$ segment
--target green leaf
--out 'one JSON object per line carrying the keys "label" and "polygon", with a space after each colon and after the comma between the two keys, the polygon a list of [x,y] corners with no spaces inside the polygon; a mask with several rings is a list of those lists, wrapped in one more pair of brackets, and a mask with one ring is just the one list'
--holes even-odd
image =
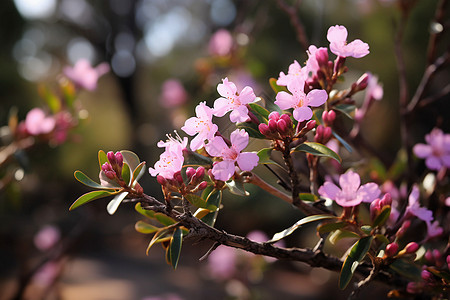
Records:
{"label": "green leaf", "polygon": [[369,250],[374,236],[368,236],[362,238],[355,243],[352,247],[342,267],[339,279],[339,289],[345,289],[353,276],[356,269],[359,264],[364,258]]}
{"label": "green leaf", "polygon": [[136,182],[145,174],[146,170],[146,164],[147,163],[143,162],[139,164],[133,172],[131,183],[133,186],[135,182]]}
{"label": "green leaf", "polygon": [[402,276],[412,281],[418,281],[422,280],[421,277],[421,273],[422,271],[420,267],[412,262],[408,260],[400,259],[396,259],[393,263],[389,265],[390,268]]}
{"label": "green leaf", "polygon": [[340,112],[349,118],[353,120],[353,118],[351,115],[351,113],[355,111],[356,106],[355,105],[343,104],[338,104],[340,105],[333,106],[333,110],[339,111]]}
{"label": "green leaf", "polygon": [[286,87],[277,85],[277,79],[273,78],[270,78],[269,81],[271,87],[275,93],[277,93],[283,91],[288,92],[287,88]]}
{"label": "green leaf", "polygon": [[141,233],[146,234],[150,234],[158,231],[160,228],[142,221],[138,221],[135,225],[135,230]]}
{"label": "green leaf", "polygon": [[87,186],[97,189],[103,189],[111,191],[114,191],[114,189],[109,187],[105,187],[96,182],[91,179],[86,175],[82,172],[77,170],[77,171],[74,172],[74,176],[78,181]]}
{"label": "green leaf", "polygon": [[107,210],[110,215],[113,215],[117,210],[122,201],[123,201],[128,194],[128,192],[122,192],[114,197],[108,204],[107,206]]}
{"label": "green leaf", "polygon": [[91,201],[109,196],[114,195],[118,193],[118,191],[100,190],[98,191],[93,191],[85,194],[81,196],[73,203],[69,209],[70,210],[72,210],[78,207]]}
{"label": "green leaf", "polygon": [[156,220],[165,226],[169,226],[175,224],[176,222],[175,220],[170,217],[165,215],[161,213],[155,213],[154,215]]}
{"label": "green leaf", "polygon": [[341,229],[334,231],[329,237],[329,241],[334,245],[340,240],[344,238],[359,238],[359,235],[351,231],[345,230],[339,230]]}
{"label": "green leaf", "polygon": [[39,86],[39,91],[40,95],[46,102],[53,114],[58,113],[61,109],[61,102],[59,98],[47,87],[43,85]]}
{"label": "green leaf", "polygon": [[181,251],[183,236],[182,231],[178,226],[173,234],[172,240],[171,238],[170,243],[170,244],[168,248],[169,253],[168,257],[171,265],[175,270],[177,267]]}
{"label": "green leaf", "polygon": [[241,180],[235,181],[237,180],[230,180],[226,182],[227,187],[229,188],[230,192],[236,195],[243,196],[248,196],[250,195],[245,189],[243,181]]}
{"label": "green leaf", "polygon": [[138,156],[134,153],[131,151],[127,150],[123,150],[119,152],[121,153],[123,157],[124,163],[127,163],[130,169],[133,170],[140,164],[140,160]]}
{"label": "green leaf", "polygon": [[334,223],[326,223],[321,225],[317,227],[317,231],[321,234],[332,232],[336,230],[340,229],[346,226],[348,224],[345,222],[338,222]]}
{"label": "green leaf", "polygon": [[[213,205],[216,207],[220,207],[220,206],[222,199],[222,190],[218,190],[214,189],[208,196],[207,201],[208,205]],[[201,219],[203,222],[213,227],[216,221],[219,209],[216,210],[208,214],[202,218]]]}
{"label": "green leaf", "polygon": [[107,157],[106,153],[102,150],[101,149],[98,153],[98,157],[100,170],[101,170],[103,164],[109,162],[107,158]]}
{"label": "green leaf", "polygon": [[316,195],[309,193],[299,193],[299,196],[300,200],[308,202],[314,202],[318,200],[319,199]]}
{"label": "green leaf", "polygon": [[213,164],[213,160],[210,158],[193,151],[187,150],[189,151],[183,151],[184,157],[184,163],[183,167],[192,166],[210,166]]}
{"label": "green leaf", "polygon": [[122,172],[121,176],[124,182],[128,185],[130,185],[131,177],[131,171],[130,167],[127,163],[123,163]]}
{"label": "green leaf", "polygon": [[291,152],[295,151],[299,151],[309,153],[316,156],[320,156],[332,158],[339,162],[340,164],[341,160],[340,156],[326,146],[319,143],[311,142],[304,142],[292,150],[291,151]]}
{"label": "green leaf", "polygon": [[155,244],[159,242],[163,241],[163,239],[172,233],[172,229],[162,228],[160,230],[156,232],[149,244],[146,250],[146,254],[148,255],[148,253],[151,247]]}
{"label": "green leaf", "polygon": [[362,227],[361,225],[361,229],[365,234],[370,235],[371,231],[372,233],[373,228],[371,226],[367,225],[363,225]]}
{"label": "green leaf", "polygon": [[185,195],[185,197],[189,202],[198,208],[202,208],[209,209],[210,211],[214,211],[218,208],[216,206],[209,204],[202,198],[194,194],[189,194]]}
{"label": "green leaf", "polygon": [[278,166],[281,168],[283,168],[280,164],[276,162],[271,159],[271,153],[273,149],[274,148],[263,148],[257,152],[259,159],[258,163],[261,164],[273,164]]}
{"label": "green leaf", "polygon": [[248,105],[250,106],[251,110],[258,120],[262,123],[266,123],[268,119],[268,116],[270,113],[267,109],[261,106],[256,103],[249,103]]}
{"label": "green leaf", "polygon": [[348,151],[351,153],[353,151],[351,146],[340,136],[336,133],[337,132],[332,131],[333,136],[344,146],[347,150]]}
{"label": "green leaf", "polygon": [[375,238],[379,241],[387,245],[388,244],[390,243],[389,239],[384,235],[380,234],[376,234],[378,235],[375,235]]}
{"label": "green leaf", "polygon": [[143,209],[141,203],[137,203],[135,206],[135,210],[142,215],[148,218],[155,219],[156,219],[155,214],[155,212],[151,210]]}
{"label": "green leaf", "polygon": [[239,129],[243,129],[248,133],[250,137],[260,139],[268,139],[262,134],[261,134],[258,128],[258,125],[252,122],[250,123],[238,123],[236,127]]}
{"label": "green leaf", "polygon": [[272,243],[282,239],[291,234],[297,229],[301,226],[308,223],[326,219],[337,219],[337,217],[332,215],[312,215],[304,218],[296,222],[295,224],[288,228],[278,233],[276,233],[268,243]]}
{"label": "green leaf", "polygon": [[383,226],[388,219],[390,215],[391,211],[391,206],[384,206],[382,210],[378,216],[375,219],[373,223],[373,227],[382,226]]}

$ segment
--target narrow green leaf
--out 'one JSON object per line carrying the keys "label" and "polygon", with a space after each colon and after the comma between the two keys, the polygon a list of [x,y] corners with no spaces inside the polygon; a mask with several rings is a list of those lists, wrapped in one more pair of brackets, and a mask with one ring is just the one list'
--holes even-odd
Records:
{"label": "narrow green leaf", "polygon": [[258,163],[261,164],[271,164],[279,166],[281,168],[283,168],[280,164],[276,162],[271,159],[271,153],[273,149],[274,148],[263,148],[257,152],[259,159]]}
{"label": "narrow green leaf", "polygon": [[121,173],[122,178],[127,185],[130,185],[131,175],[131,171],[130,166],[126,163],[124,161],[122,169],[122,175]]}
{"label": "narrow green leaf", "polygon": [[268,243],[272,243],[282,239],[291,234],[297,229],[301,226],[308,223],[326,219],[337,219],[337,217],[332,215],[312,215],[304,218],[296,222],[295,224],[288,228],[278,233],[276,233]]}
{"label": "narrow green leaf", "polygon": [[189,151],[183,151],[184,160],[184,164],[183,167],[192,166],[210,166],[213,164],[213,160],[210,158],[193,151],[187,150]]}
{"label": "narrow green leaf", "polygon": [[148,255],[148,253],[151,247],[158,242],[159,242],[169,234],[172,232],[172,231],[166,228],[161,228],[160,230],[156,232],[149,244],[146,250],[146,254]]}
{"label": "narrow green leaf", "polygon": [[359,238],[359,235],[351,231],[345,230],[339,230],[341,229],[334,231],[329,237],[329,241],[334,245],[340,240],[344,238]]}
{"label": "narrow green leaf", "polygon": [[[220,206],[222,199],[222,192],[223,191],[214,189],[208,196],[207,201],[208,205],[213,205],[216,207],[220,207]],[[204,216],[204,217],[200,219],[207,224],[213,227],[216,221],[219,209],[216,210]]]}
{"label": "narrow green leaf", "polygon": [[133,182],[137,181],[145,174],[146,170],[146,164],[144,161],[137,166],[133,172],[131,183],[135,183]]}
{"label": "narrow green leaf", "polygon": [[160,228],[142,221],[138,221],[135,225],[135,230],[141,233],[146,234],[150,234],[158,231]]}
{"label": "narrow green leaf", "polygon": [[260,139],[268,139],[262,134],[261,134],[259,130],[257,125],[255,123],[251,122],[252,123],[238,123],[236,127],[239,129],[243,129],[248,133],[250,137]]}
{"label": "narrow green leaf", "polygon": [[348,224],[345,222],[338,222],[334,223],[326,223],[319,226],[318,225],[317,231],[321,234],[332,232],[336,230],[340,229],[346,226]]}
{"label": "narrow green leaf", "polygon": [[408,260],[400,259],[396,259],[393,263],[389,265],[390,268],[402,276],[412,281],[418,281],[422,280],[421,275],[421,269],[419,266]]}
{"label": "narrow green leaf", "polygon": [[385,206],[380,213],[375,219],[373,223],[373,227],[382,226],[383,226],[388,219],[390,215],[391,211],[391,206]]}
{"label": "narrow green leaf", "polygon": [[198,208],[203,208],[208,209],[212,211],[214,211],[218,208],[216,206],[209,204],[202,198],[194,194],[189,194],[185,195],[185,197],[189,202]]}
{"label": "narrow green leaf", "polygon": [[69,209],[70,210],[72,210],[78,207],[91,201],[109,196],[114,195],[118,193],[117,191],[100,190],[98,191],[93,191],[85,194],[81,196],[73,203]]}
{"label": "narrow green leaf", "polygon": [[228,187],[230,192],[236,195],[243,196],[247,196],[251,195],[245,190],[244,184],[241,180],[235,181],[237,180],[230,180],[226,182],[227,187]]}
{"label": "narrow green leaf", "polygon": [[142,215],[148,218],[155,219],[156,219],[155,214],[155,212],[151,210],[143,209],[141,203],[137,203],[135,206],[135,210]]}
{"label": "narrow green leaf", "polygon": [[340,104],[335,106],[334,105],[333,110],[339,111],[347,117],[353,120],[353,118],[351,115],[355,110],[356,106],[354,105],[344,104]]}
{"label": "narrow green leaf", "polygon": [[375,235],[375,238],[379,241],[387,245],[388,244],[390,243],[389,239],[384,235],[380,234],[376,234],[378,235]]}
{"label": "narrow green leaf", "polygon": [[170,217],[165,215],[161,213],[155,213],[154,215],[156,220],[160,222],[162,224],[166,226],[168,226],[172,225],[176,223],[176,221]]}
{"label": "narrow green leaf", "polygon": [[247,104],[250,106],[252,112],[258,119],[261,123],[266,123],[268,119],[268,116],[270,113],[267,109],[263,107],[256,103],[251,103]]}
{"label": "narrow green leaf", "polygon": [[117,210],[122,201],[123,201],[128,194],[128,192],[122,192],[114,197],[108,204],[107,206],[107,210],[110,215],[113,215]]}
{"label": "narrow green leaf", "polygon": [[114,189],[109,187],[105,187],[96,182],[91,179],[86,175],[82,172],[77,170],[77,171],[74,172],[74,176],[78,181],[87,186],[97,189],[103,189],[111,191],[114,191]]}
{"label": "narrow green leaf", "polygon": [[367,225],[363,225],[362,227],[361,225],[361,229],[365,234],[370,235],[371,231],[372,233],[373,228],[371,226]]}
{"label": "narrow green leaf", "polygon": [[336,133],[337,132],[332,131],[333,136],[344,146],[347,150],[348,151],[351,153],[353,151],[351,146],[340,136]]}
{"label": "narrow green leaf", "polygon": [[326,146],[319,143],[311,142],[304,142],[292,150],[291,151],[291,152],[295,151],[299,151],[309,153],[316,156],[320,156],[332,158],[339,162],[341,162],[341,160],[340,156]]}
{"label": "narrow green leaf", "polygon": [[170,249],[170,256],[169,254],[170,259],[170,263],[175,270],[177,267],[181,251],[183,237],[182,230],[178,227],[177,227],[170,242],[170,244],[168,248]]}
{"label": "narrow green leaf", "polygon": [[316,195],[309,193],[300,193],[299,196],[300,200],[308,202],[314,202],[318,200],[318,197]]}
{"label": "narrow green leaf", "polygon": [[369,250],[374,236],[368,236],[362,238],[355,243],[352,247],[346,259],[345,260],[340,273],[339,282],[339,288],[343,290],[347,287],[348,284],[351,280],[356,269],[359,264],[364,258]]}
{"label": "narrow green leaf", "polygon": [[279,86],[277,83],[277,79],[273,78],[270,78],[269,81],[271,87],[275,93],[277,93],[283,91],[287,92],[287,88],[283,86]]}
{"label": "narrow green leaf", "polygon": [[140,161],[139,157],[134,153],[131,151],[127,150],[123,150],[119,152],[122,154],[124,162],[128,164],[131,170],[134,170],[139,165]]}
{"label": "narrow green leaf", "polygon": [[98,158],[100,170],[101,170],[103,164],[109,162],[107,158],[107,157],[106,153],[102,150],[101,149],[98,153]]}

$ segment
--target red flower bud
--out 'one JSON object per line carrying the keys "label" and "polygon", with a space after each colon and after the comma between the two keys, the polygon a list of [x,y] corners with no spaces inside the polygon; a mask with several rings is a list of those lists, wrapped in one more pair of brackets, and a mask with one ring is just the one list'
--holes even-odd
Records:
{"label": "red flower bud", "polygon": [[322,142],[323,144],[327,143],[330,139],[332,135],[332,131],[331,127],[325,127],[324,129]]}
{"label": "red flower bud", "polygon": [[173,177],[179,184],[183,184],[184,182],[184,180],[183,179],[180,171],[176,171],[178,172],[175,172]]}
{"label": "red flower bud", "polygon": [[369,79],[369,74],[365,73],[357,80],[355,88],[358,91],[363,90],[367,87]]}
{"label": "red flower bud", "polygon": [[432,275],[429,271],[425,270],[424,270],[421,272],[421,276],[424,281],[431,281],[433,277]]}
{"label": "red flower bud", "polygon": [[410,254],[414,253],[419,249],[419,245],[415,242],[411,242],[407,244],[404,249],[406,254]]}
{"label": "red flower bud", "polygon": [[115,153],[115,157],[117,164],[121,170],[122,166],[123,168],[123,157],[122,153],[118,151],[118,152]]}
{"label": "red flower bud", "polygon": [[316,121],[315,120],[311,120],[309,121],[308,121],[305,127],[306,130],[309,131],[313,129],[313,127],[314,129],[316,125]]}
{"label": "red flower bud", "polygon": [[276,132],[277,130],[277,121],[273,119],[270,119],[268,122],[268,126],[270,131],[272,132]]}
{"label": "red flower bud", "polygon": [[205,172],[205,168],[201,166],[196,169],[195,178],[199,180],[203,179]]}
{"label": "red flower bud", "polygon": [[109,151],[107,154],[107,158],[111,165],[117,164],[116,163],[116,158],[113,151]]}
{"label": "red flower bud", "polygon": [[163,186],[167,185],[167,181],[166,178],[162,177],[164,176],[158,175],[157,178],[157,182],[161,185]]}
{"label": "red flower bud", "polygon": [[268,125],[264,123],[260,123],[258,127],[259,131],[264,135],[266,136],[270,136],[271,132]]}
{"label": "red flower bud", "polygon": [[325,48],[319,48],[315,53],[315,57],[320,68],[326,68],[328,65],[328,61],[329,57],[328,54],[328,50]]}
{"label": "red flower bud", "polygon": [[198,187],[198,190],[204,190],[207,186],[208,185],[207,181],[203,181],[198,185],[197,189]]}
{"label": "red flower bud", "polygon": [[190,167],[189,166],[186,170],[186,175],[188,179],[189,182],[196,173],[196,170],[194,168]]}
{"label": "red flower bud", "polygon": [[116,173],[113,169],[110,163],[104,163],[101,168],[104,173],[105,174],[107,178],[112,179],[116,178]]}
{"label": "red flower bud", "polygon": [[289,132],[288,129],[286,122],[282,119],[279,119],[277,122],[277,128],[278,132],[282,135],[286,135]]}
{"label": "red flower bud", "polygon": [[280,116],[280,120],[281,119],[285,121],[287,126],[290,127],[292,127],[292,121],[289,115],[287,114],[283,114]]}
{"label": "red flower bud", "polygon": [[424,256],[427,261],[428,262],[432,264],[434,263],[434,258],[433,254],[431,250],[427,250]]}
{"label": "red flower bud", "polygon": [[273,120],[277,121],[280,117],[280,114],[276,111],[274,111],[270,113],[268,117],[270,119],[268,120]]}
{"label": "red flower bud", "polygon": [[386,247],[385,253],[387,257],[392,257],[396,254],[397,254],[399,247],[397,243],[394,242],[389,244]]}

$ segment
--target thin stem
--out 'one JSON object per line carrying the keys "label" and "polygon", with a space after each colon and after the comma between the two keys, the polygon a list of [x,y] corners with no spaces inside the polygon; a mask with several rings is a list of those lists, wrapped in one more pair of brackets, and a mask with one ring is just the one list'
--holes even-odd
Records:
{"label": "thin stem", "polygon": [[301,2],[302,1],[297,2],[296,6],[297,7],[288,5],[284,0],[276,0],[278,5],[288,16],[293,27],[297,34],[297,39],[304,50],[308,50],[310,43],[309,45],[308,39],[306,35],[304,27],[298,15],[298,8]]}

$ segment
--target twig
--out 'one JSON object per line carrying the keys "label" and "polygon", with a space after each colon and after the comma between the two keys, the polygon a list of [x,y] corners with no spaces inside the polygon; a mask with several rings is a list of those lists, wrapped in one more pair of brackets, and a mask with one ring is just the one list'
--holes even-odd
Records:
{"label": "twig", "polygon": [[301,1],[298,1],[296,7],[292,6],[290,6],[283,0],[276,0],[278,5],[288,16],[293,27],[297,34],[297,39],[301,45],[304,50],[308,49],[310,44],[309,43],[305,33],[304,27],[298,15],[298,5],[299,7]]}
{"label": "twig", "polygon": [[[441,31],[433,31],[430,35],[430,37],[428,45],[427,57],[427,61],[429,65],[433,63],[435,55],[436,55],[436,49],[437,43],[442,34],[443,30],[439,30]],[[437,4],[434,20],[432,20],[433,25],[438,25],[436,24],[442,25],[445,15],[445,9],[448,3],[448,0],[442,0]]]}

